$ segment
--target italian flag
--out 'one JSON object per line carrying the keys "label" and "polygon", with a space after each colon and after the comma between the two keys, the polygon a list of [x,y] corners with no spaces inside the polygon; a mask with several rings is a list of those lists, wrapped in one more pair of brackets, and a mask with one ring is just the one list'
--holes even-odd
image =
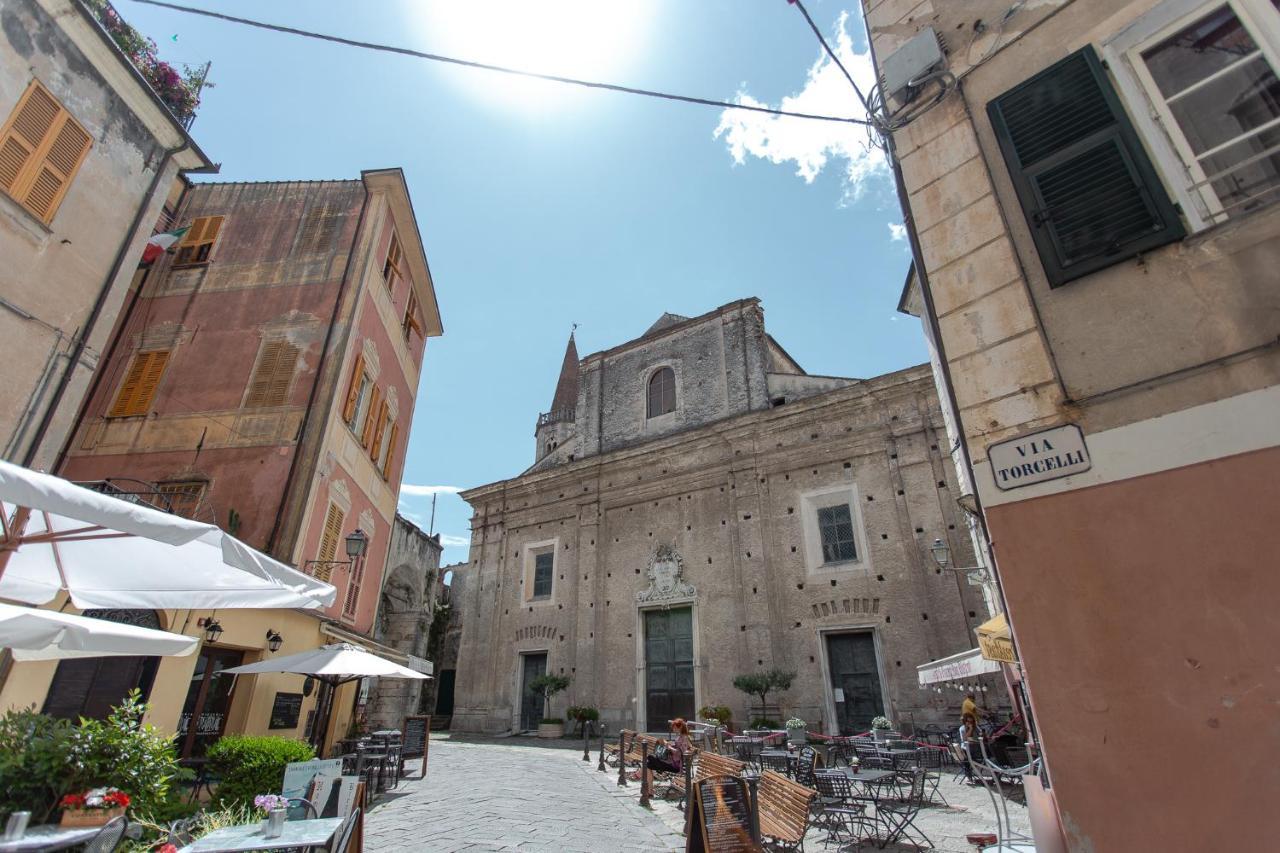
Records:
{"label": "italian flag", "polygon": [[185,226],[171,231],[154,234],[147,242],[142,257],[142,264],[152,263],[186,234],[191,226]]}

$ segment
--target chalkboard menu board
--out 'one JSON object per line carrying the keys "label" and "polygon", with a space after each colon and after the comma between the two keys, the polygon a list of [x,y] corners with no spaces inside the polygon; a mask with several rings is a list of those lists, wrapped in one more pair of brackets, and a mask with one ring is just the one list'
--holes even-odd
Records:
{"label": "chalkboard menu board", "polygon": [[420,757],[424,758],[424,772],[428,745],[430,716],[406,716],[402,726],[402,756],[406,758],[413,758]]}
{"label": "chalkboard menu board", "polygon": [[757,853],[763,849],[751,836],[751,811],[748,787],[745,781],[737,777],[721,776],[708,778],[694,784],[692,827],[687,837],[686,850],[690,853]]}
{"label": "chalkboard menu board", "polygon": [[269,729],[292,729],[297,727],[303,700],[303,694],[276,692],[270,718]]}

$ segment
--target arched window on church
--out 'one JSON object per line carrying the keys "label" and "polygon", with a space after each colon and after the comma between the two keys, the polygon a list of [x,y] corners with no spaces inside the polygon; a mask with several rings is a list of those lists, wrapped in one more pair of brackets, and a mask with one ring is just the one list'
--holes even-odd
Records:
{"label": "arched window on church", "polygon": [[649,378],[648,389],[647,417],[652,418],[673,412],[676,407],[675,378],[673,370],[669,367],[661,367]]}

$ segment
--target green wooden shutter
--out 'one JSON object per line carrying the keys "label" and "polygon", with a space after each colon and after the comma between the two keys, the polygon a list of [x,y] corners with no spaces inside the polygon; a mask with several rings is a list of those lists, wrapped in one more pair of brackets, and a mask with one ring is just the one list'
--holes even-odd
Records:
{"label": "green wooden shutter", "polygon": [[1176,209],[1162,186],[1092,47],[1086,47],[989,102],[987,111],[1052,288],[1184,237],[1185,233]]}

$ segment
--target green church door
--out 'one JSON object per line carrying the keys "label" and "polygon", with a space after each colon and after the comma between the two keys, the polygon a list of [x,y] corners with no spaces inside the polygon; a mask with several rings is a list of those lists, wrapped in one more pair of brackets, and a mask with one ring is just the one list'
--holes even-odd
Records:
{"label": "green church door", "polygon": [[692,609],[685,607],[666,610],[644,611],[644,639],[646,687],[646,726],[649,731],[666,731],[670,720],[677,718],[694,719],[695,708]]}

